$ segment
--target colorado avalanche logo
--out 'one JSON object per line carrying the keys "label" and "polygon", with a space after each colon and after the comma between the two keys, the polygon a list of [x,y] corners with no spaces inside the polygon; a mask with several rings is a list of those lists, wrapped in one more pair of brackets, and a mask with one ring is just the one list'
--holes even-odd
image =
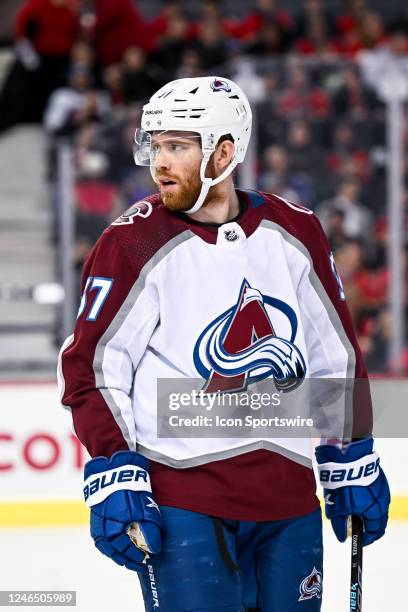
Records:
{"label": "colorado avalanche logo", "polygon": [[314,597],[320,599],[322,594],[322,574],[314,567],[312,571],[301,583],[299,588],[300,594],[298,601],[303,601],[311,599]]}
{"label": "colorado avalanche logo", "polygon": [[147,218],[152,213],[153,209],[152,204],[147,201],[140,201],[129,208],[117,219],[111,225],[126,225],[133,224],[134,218],[138,216],[143,218]]}
{"label": "colorado avalanche logo", "polygon": [[231,92],[231,88],[227,82],[221,79],[214,79],[214,81],[212,81],[210,85],[212,90],[215,92],[220,91]]}
{"label": "colorado avalanche logo", "polygon": [[[295,312],[283,301],[264,295],[258,290],[251,287],[246,279],[243,280],[237,303],[220,315],[206,327],[197,340],[194,350],[194,363],[199,374],[206,379],[205,390],[209,392],[224,391],[241,391],[253,382],[273,376],[276,386],[282,391],[290,391],[302,383],[306,373],[306,365],[301,353],[294,343],[297,330],[297,318]],[[290,337],[284,338],[277,336],[267,312],[266,305],[275,310],[289,323]]]}

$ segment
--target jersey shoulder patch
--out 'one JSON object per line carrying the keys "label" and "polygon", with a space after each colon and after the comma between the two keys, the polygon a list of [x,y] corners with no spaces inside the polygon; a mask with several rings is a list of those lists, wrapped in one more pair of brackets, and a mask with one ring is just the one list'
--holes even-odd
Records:
{"label": "jersey shoulder patch", "polygon": [[147,200],[142,200],[130,206],[127,210],[123,212],[121,216],[114,221],[111,225],[117,226],[118,225],[132,225],[137,217],[144,219],[148,218],[153,212],[153,205],[151,201]]}

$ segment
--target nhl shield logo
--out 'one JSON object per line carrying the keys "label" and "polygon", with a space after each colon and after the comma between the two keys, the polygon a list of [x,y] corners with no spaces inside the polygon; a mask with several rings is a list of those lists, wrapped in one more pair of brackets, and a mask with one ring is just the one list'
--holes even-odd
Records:
{"label": "nhl shield logo", "polygon": [[238,241],[238,235],[235,230],[225,230],[224,233],[226,240],[230,242],[235,242],[237,239]]}
{"label": "nhl shield logo", "polygon": [[309,600],[315,597],[318,599],[320,599],[322,595],[322,573],[318,571],[314,566],[312,571],[307,577],[303,579],[299,587],[300,596],[298,601],[304,601]]}

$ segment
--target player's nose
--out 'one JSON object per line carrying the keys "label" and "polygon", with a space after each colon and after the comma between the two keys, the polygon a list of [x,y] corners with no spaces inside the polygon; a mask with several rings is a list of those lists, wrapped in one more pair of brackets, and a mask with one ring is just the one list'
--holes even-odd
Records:
{"label": "player's nose", "polygon": [[154,166],[156,170],[163,169],[161,170],[165,169],[168,170],[170,166],[170,161],[169,157],[166,153],[164,147],[162,147],[157,151],[155,155],[154,162]]}

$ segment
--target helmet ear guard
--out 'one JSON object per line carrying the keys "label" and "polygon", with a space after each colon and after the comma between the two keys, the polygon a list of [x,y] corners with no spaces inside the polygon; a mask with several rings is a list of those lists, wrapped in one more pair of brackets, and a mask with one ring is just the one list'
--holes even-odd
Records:
{"label": "helmet ear guard", "polygon": [[[150,165],[151,175],[154,179],[154,165],[152,168],[151,139],[150,132],[183,131],[196,132],[201,138],[201,145],[203,156],[200,167],[200,176],[202,188],[198,198],[192,208],[185,212],[191,214],[198,211],[204,202],[210,187],[221,182],[244,160],[251,132],[252,114],[247,98],[240,88],[231,80],[214,77],[197,77],[177,80],[169,83],[156,92],[143,108],[141,127],[135,134],[134,157],[136,165]],[[231,135],[235,148],[233,156],[230,163],[220,176],[214,179],[205,176],[207,164],[221,137]]]}

